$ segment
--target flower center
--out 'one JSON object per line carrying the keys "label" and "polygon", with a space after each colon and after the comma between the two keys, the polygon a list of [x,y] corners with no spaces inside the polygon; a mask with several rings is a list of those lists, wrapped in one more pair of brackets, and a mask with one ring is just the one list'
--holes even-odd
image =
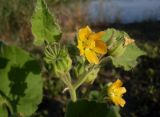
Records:
{"label": "flower center", "polygon": [[82,42],[85,49],[86,48],[90,48],[91,49],[95,47],[95,41],[87,39],[86,40]]}
{"label": "flower center", "polygon": [[110,96],[113,97],[119,96],[117,97],[121,96],[118,94],[116,89],[112,89],[110,92]]}

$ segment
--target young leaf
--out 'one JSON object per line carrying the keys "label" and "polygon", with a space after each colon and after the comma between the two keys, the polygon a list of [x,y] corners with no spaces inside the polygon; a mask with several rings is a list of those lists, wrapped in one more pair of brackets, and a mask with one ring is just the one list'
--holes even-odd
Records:
{"label": "young leaf", "polygon": [[125,71],[126,70],[127,71],[131,69],[137,65],[137,59],[138,57],[146,54],[145,52],[139,49],[136,45],[137,44],[130,44],[132,45],[128,45],[123,55],[119,57],[112,57],[112,56],[110,57],[114,66],[117,67],[123,67]]}
{"label": "young leaf", "polygon": [[47,6],[44,0],[37,0],[36,9],[35,7],[35,12],[34,12],[31,20],[32,26],[32,32],[34,36],[35,37],[34,42],[35,45],[39,45],[39,46],[43,44],[45,40],[49,42],[52,42],[59,41],[61,35],[61,31],[58,24],[57,24],[54,16],[52,15],[47,7]]}
{"label": "young leaf", "polygon": [[114,106],[107,106],[107,104],[103,103],[98,103],[94,101],[80,100],[74,103],[75,102],[69,102],[68,106],[67,107],[67,111],[65,117],[121,117],[119,113],[119,109]]}
{"label": "young leaf", "polygon": [[11,105],[14,112],[15,113],[20,113],[24,116],[29,116],[37,110],[37,107],[40,102],[41,102],[42,98],[42,80],[40,72],[40,67],[37,61],[33,58],[25,51],[15,46],[7,46],[3,44],[0,43],[0,59],[4,61],[0,61],[0,66],[1,64],[0,71],[0,83],[1,81],[0,89],[0,93],[4,94],[3,95]]}

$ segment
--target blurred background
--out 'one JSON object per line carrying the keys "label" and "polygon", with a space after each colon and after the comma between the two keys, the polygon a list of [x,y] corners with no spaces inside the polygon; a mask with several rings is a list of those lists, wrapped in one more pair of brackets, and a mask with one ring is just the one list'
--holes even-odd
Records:
{"label": "blurred background", "polygon": [[[75,38],[76,32],[79,28],[89,25],[94,31],[104,30],[111,27],[121,30],[126,31],[130,36],[136,40],[136,42],[140,48],[147,52],[147,56],[144,56],[138,59],[138,65],[132,70],[127,72],[122,69],[113,67],[111,63],[102,68],[97,79],[92,86],[84,86],[79,89],[79,98],[82,94],[86,98],[95,99],[97,98],[97,94],[103,84],[107,83],[109,81],[113,81],[117,78],[119,78],[123,81],[125,86],[127,89],[127,94],[123,95],[127,103],[125,107],[121,109],[122,117],[160,117],[160,1],[158,0],[46,0],[48,6],[51,12],[56,16],[57,20],[60,25],[63,32],[62,39],[65,42],[71,41]],[[10,44],[15,44],[31,52],[36,53],[35,48],[32,44],[34,38],[31,32],[31,24],[30,20],[35,7],[36,1],[34,0],[0,0],[0,40],[4,41]],[[44,81],[44,95],[43,102],[39,106],[39,108],[33,117],[64,117],[65,107],[66,102],[68,98],[68,94],[63,94],[62,91],[65,88],[63,84],[59,79],[55,79],[51,74],[46,71],[43,71]]]}

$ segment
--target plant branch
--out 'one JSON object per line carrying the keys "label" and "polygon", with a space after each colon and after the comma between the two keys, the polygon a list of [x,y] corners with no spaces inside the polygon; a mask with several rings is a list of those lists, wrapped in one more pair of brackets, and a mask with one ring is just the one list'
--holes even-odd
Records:
{"label": "plant branch", "polygon": [[85,72],[81,75],[79,79],[73,86],[75,90],[78,88],[86,81],[87,77],[92,71],[96,66],[97,65],[92,65],[94,66],[90,66],[92,67],[88,70],[90,71]]}
{"label": "plant branch", "polygon": [[[66,73],[64,74],[62,79],[64,80],[65,80],[65,84],[68,86],[70,95],[71,96],[71,100],[74,102],[77,101],[76,88],[75,90],[71,82],[71,78],[69,73]],[[63,79],[63,78],[64,78],[65,79]]]}

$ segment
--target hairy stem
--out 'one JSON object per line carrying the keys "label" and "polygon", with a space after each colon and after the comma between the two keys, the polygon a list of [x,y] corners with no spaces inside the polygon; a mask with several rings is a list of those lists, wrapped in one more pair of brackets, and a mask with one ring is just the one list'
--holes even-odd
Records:
{"label": "hairy stem", "polygon": [[73,88],[68,88],[71,90],[69,90],[71,98],[72,101],[74,102],[78,101],[77,100],[76,90]]}
{"label": "hairy stem", "polygon": [[90,70],[86,72],[82,75],[81,75],[79,79],[73,86],[75,90],[78,88],[86,81],[87,77],[92,71],[95,67],[97,65],[94,65],[90,67],[92,68],[88,69]]}
{"label": "hairy stem", "polygon": [[70,95],[71,96],[71,100],[74,102],[78,101],[77,100],[76,89],[74,89],[74,88],[71,81],[71,77],[69,73],[65,73],[63,76],[65,77],[63,77],[65,81],[66,86],[67,85],[68,86]]}

